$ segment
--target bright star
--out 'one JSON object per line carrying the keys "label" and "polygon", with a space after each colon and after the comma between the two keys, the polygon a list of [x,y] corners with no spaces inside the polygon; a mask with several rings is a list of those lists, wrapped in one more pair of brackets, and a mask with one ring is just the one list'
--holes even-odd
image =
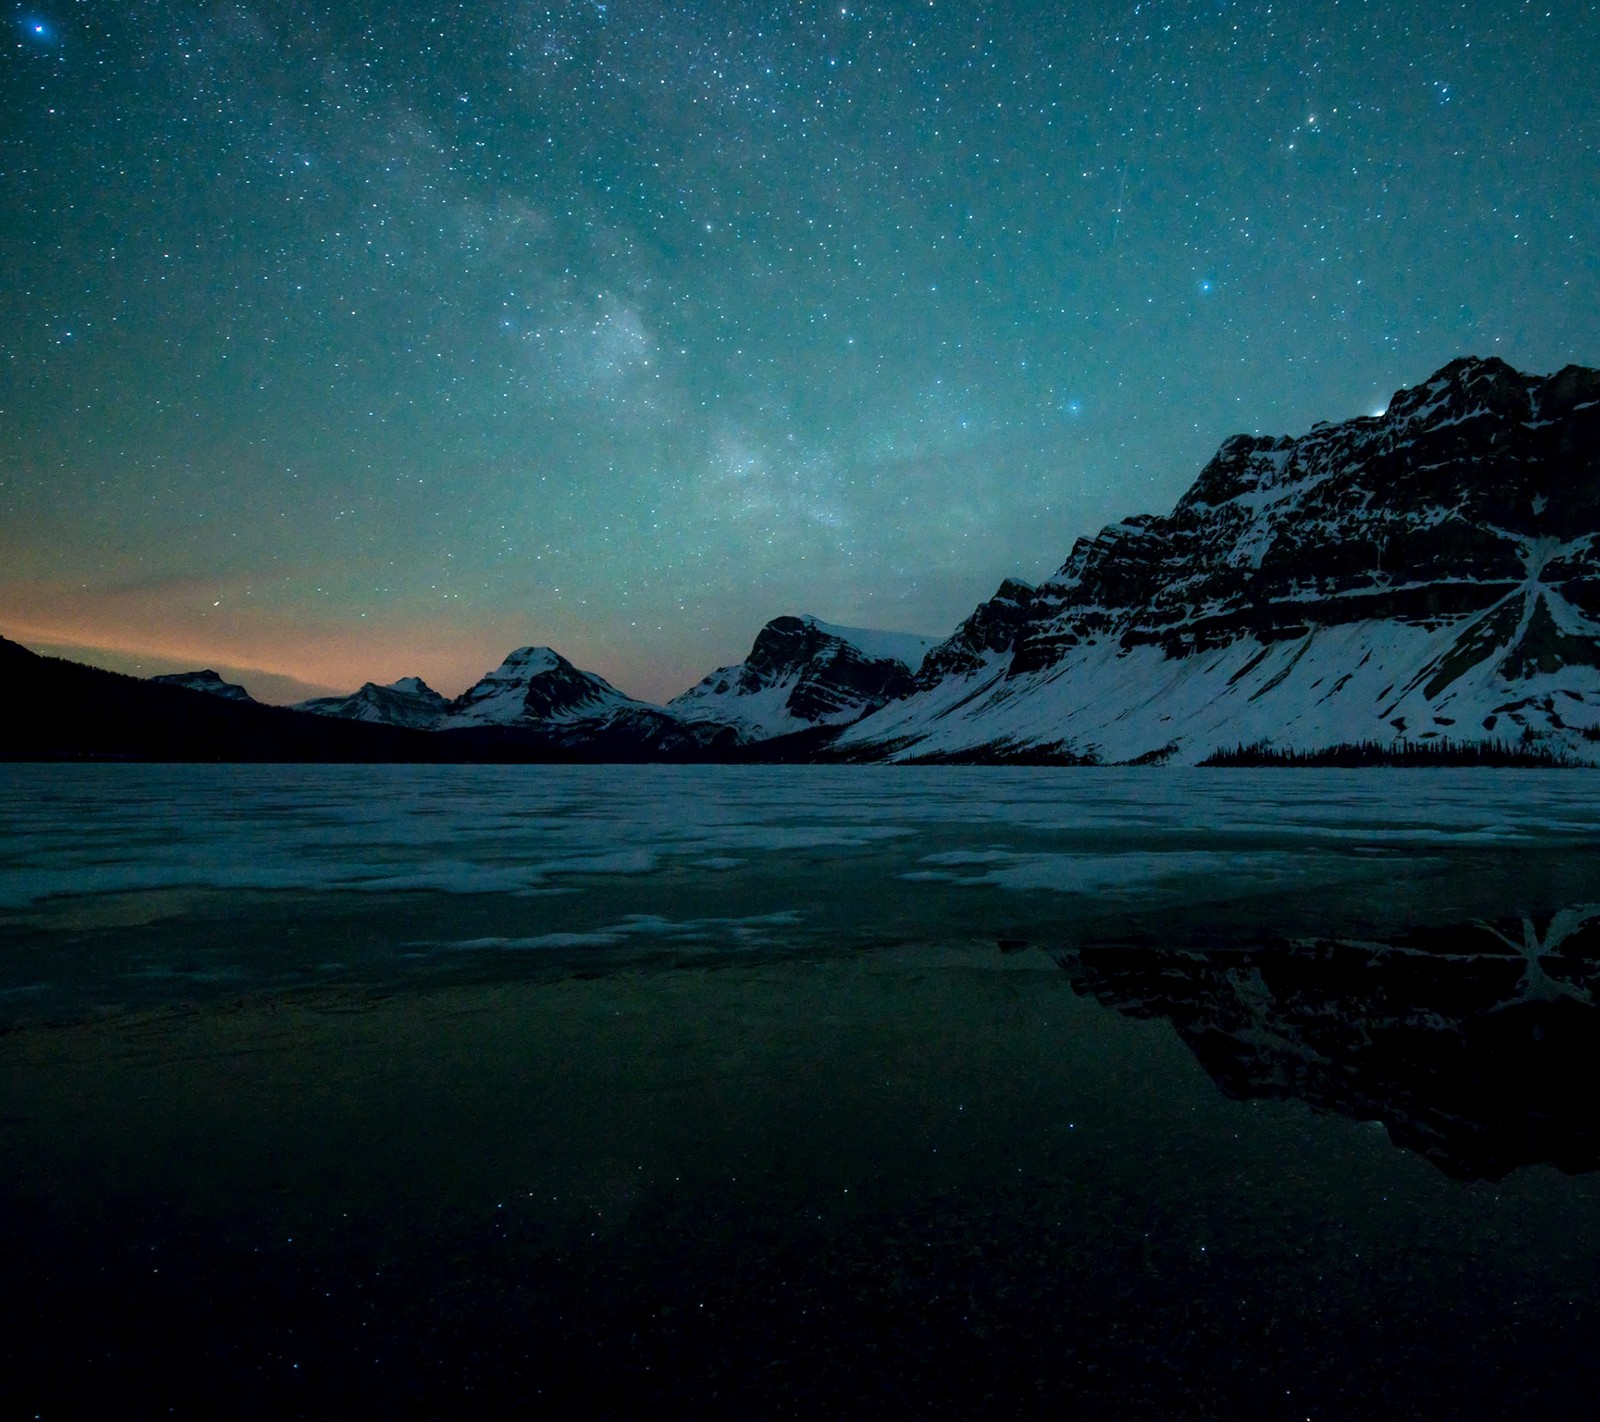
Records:
{"label": "bright star", "polygon": [[24,36],[38,43],[49,44],[55,39],[55,32],[48,22],[34,17],[26,17],[21,20],[21,26]]}

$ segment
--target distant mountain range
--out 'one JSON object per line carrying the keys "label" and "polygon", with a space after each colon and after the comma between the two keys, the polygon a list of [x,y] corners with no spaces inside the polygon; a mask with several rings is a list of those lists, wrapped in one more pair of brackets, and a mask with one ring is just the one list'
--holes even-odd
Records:
{"label": "distant mountain range", "polygon": [[[1170,515],[1138,515],[1078,541],[1060,570],[1038,587],[1009,578],[944,640],[832,625],[808,616],[779,616],[762,628],[744,662],[717,670],[662,708],[630,697],[546,647],[523,647],[453,701],[413,677],[287,708],[261,708],[211,670],[152,679],[165,695],[196,696],[315,723],[349,722],[375,733],[373,759],[824,759],[956,762],[1160,763],[1269,762],[1279,758],[1524,758],[1600,764],[1600,371],[1571,365],[1551,377],[1524,376],[1500,360],[1465,358],[1395,396],[1384,414],[1317,426],[1299,438],[1236,436],[1226,441]],[[44,718],[41,744],[13,736],[8,754],[75,754],[70,735]],[[239,758],[280,758],[284,721],[254,757],[229,740]],[[360,732],[331,755],[362,759]],[[308,729],[295,733],[306,747],[323,743]],[[21,668],[11,643],[3,662]]]}

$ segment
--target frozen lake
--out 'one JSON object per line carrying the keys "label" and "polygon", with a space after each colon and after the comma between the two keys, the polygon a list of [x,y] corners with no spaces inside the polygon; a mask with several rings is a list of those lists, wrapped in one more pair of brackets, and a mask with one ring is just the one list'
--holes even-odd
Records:
{"label": "frozen lake", "polygon": [[248,1395],[247,1415],[439,1414],[462,1406],[659,1415],[1569,1416],[1600,1387],[1600,772],[848,768],[0,766],[0,1384],[0,1410],[68,1414],[111,1387],[133,1415],[212,1415]]}
{"label": "frozen lake", "polygon": [[1513,912],[1540,915],[1600,900],[1600,772],[1432,771],[1181,771],[871,767],[336,767],[0,766],[0,1023],[69,1018],[85,1011],[342,982],[370,986],[610,967],[621,962],[1022,939],[1049,948],[1102,935],[1225,923],[1292,934],[1375,933]]}

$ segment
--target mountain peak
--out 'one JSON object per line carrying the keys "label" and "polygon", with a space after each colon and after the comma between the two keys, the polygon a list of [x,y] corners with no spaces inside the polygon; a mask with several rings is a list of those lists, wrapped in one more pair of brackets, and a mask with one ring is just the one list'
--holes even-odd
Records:
{"label": "mountain peak", "polygon": [[449,705],[446,699],[417,677],[405,677],[388,686],[365,682],[358,691],[350,695],[317,698],[301,703],[294,709],[363,722],[432,730],[439,726]]}
{"label": "mountain peak", "polygon": [[512,650],[499,665],[451,704],[446,728],[542,725],[601,716],[642,705],[615,688],[597,674],[581,670],[547,646],[524,646]]}
{"label": "mountain peak", "polygon": [[1447,363],[1420,385],[1396,391],[1386,410],[1387,423],[1454,422],[1482,412],[1517,421],[1533,417],[1533,391],[1541,379],[1524,375],[1497,357],[1465,356]]}
{"label": "mountain peak", "polygon": [[408,695],[438,696],[439,694],[426,684],[419,676],[403,677],[388,685],[386,689]]}
{"label": "mountain peak", "polygon": [[570,662],[547,646],[523,646],[513,650],[506,655],[495,674],[503,673],[511,675],[537,675],[557,669],[573,669]]}

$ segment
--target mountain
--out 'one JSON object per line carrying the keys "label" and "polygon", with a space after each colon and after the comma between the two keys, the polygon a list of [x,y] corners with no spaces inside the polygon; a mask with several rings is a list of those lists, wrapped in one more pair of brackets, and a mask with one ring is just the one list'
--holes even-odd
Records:
{"label": "mountain", "polygon": [[444,697],[417,677],[407,677],[386,686],[366,682],[357,692],[345,696],[319,697],[300,703],[295,709],[325,716],[433,730],[500,729],[544,729],[568,723],[585,724],[622,712],[650,708],[617,690],[597,674],[581,670],[547,647],[521,647],[508,654],[501,664],[452,701]]}
{"label": "mountain", "polygon": [[1226,1096],[1298,1100],[1359,1121],[1382,1120],[1392,1139],[1459,1179],[1498,1179],[1520,1165],[1547,1161],[1571,1173],[1600,1169],[1600,1118],[1590,1086],[1600,1066],[1600,905],[1577,905],[1553,914],[1414,929],[1379,939],[1261,937],[1253,942],[1190,936],[1168,929],[1146,941],[1102,942],[1067,949],[1060,959],[1076,991],[1132,1017],[1167,1019]]}
{"label": "mountain", "polygon": [[914,690],[913,677],[935,639],[915,635],[836,626],[810,616],[779,616],[762,627],[745,662],[718,669],[668,705],[682,721],[730,727],[743,742],[755,742],[816,728],[847,725]]}
{"label": "mountain", "polygon": [[1383,414],[1317,426],[1299,438],[1238,435],[1226,441],[1170,515],[1138,515],[1078,541],[1060,570],[1036,588],[1010,579],[922,661],[911,694],[840,734],[834,750],[850,758],[989,760],[1010,758],[1193,763],[1239,746],[1296,751],[1365,741],[1389,748],[1490,739],[1543,746],[1589,761],[1600,759],[1600,371],[1570,365],[1552,377],[1525,376],[1498,359],[1465,358],[1448,364],[1420,387],[1398,391]]}
{"label": "mountain", "polygon": [[158,685],[175,686],[203,692],[230,700],[249,702],[254,700],[243,686],[227,682],[214,670],[207,669],[190,672],[167,674],[150,677],[149,681]]}
{"label": "mountain", "polygon": [[687,725],[669,711],[627,696],[595,673],[583,671],[548,647],[522,647],[509,654],[502,664],[449,704],[439,727],[447,733],[478,730],[517,735],[522,743],[585,759],[631,760],[700,758],[707,748],[731,741],[721,727]]}
{"label": "mountain", "polygon": [[315,698],[298,704],[295,709],[312,713],[366,722],[428,730],[437,729],[443,721],[450,705],[449,701],[417,677],[405,677],[387,686],[368,682],[351,695]]}
{"label": "mountain", "polygon": [[935,639],[915,635],[835,626],[814,617],[776,617],[759,632],[747,661],[718,671],[664,708],[630,698],[597,674],[582,670],[548,647],[521,647],[454,701],[448,701],[413,676],[386,687],[368,683],[350,696],[314,698],[296,708],[321,715],[429,730],[515,732],[567,751],[591,749],[632,759],[654,755],[671,758],[844,725],[913,689],[912,675]]}
{"label": "mountain", "polygon": [[593,720],[614,712],[645,705],[617,690],[597,674],[580,670],[560,655],[547,647],[521,647],[509,653],[502,663],[451,703],[442,725],[452,729],[471,727],[545,726],[552,723]]}

